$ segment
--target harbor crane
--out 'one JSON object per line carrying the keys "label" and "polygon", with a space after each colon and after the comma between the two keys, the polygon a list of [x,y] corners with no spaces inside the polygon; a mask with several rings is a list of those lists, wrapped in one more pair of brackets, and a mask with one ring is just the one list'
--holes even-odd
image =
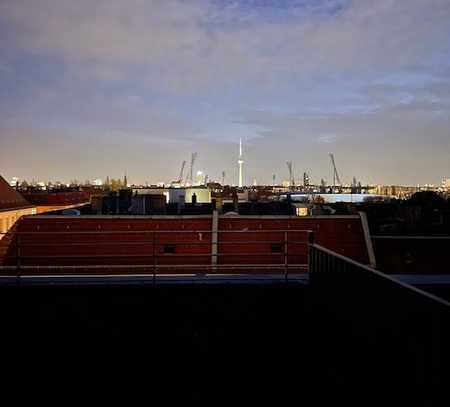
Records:
{"label": "harbor crane", "polygon": [[185,185],[189,182],[190,185],[194,184],[193,183],[193,172],[194,166],[197,156],[197,152],[195,152],[191,154],[191,159],[189,172],[186,177],[185,184]]}
{"label": "harbor crane", "polygon": [[[334,155],[333,153],[329,153],[333,169],[333,186],[340,185],[342,185],[341,182],[336,166],[335,162]],[[337,181],[337,185],[336,183]]]}
{"label": "harbor crane", "polygon": [[187,161],[183,160],[181,167],[180,173],[178,178],[177,183],[181,184],[183,179],[183,175],[186,163],[186,162]]}
{"label": "harbor crane", "polygon": [[304,172],[303,175],[303,183],[304,187],[308,187],[310,184],[310,178],[308,173]]}
{"label": "harbor crane", "polygon": [[286,163],[288,168],[289,174],[289,185],[290,187],[294,186],[295,182],[294,181],[292,167],[292,161],[289,161]]}

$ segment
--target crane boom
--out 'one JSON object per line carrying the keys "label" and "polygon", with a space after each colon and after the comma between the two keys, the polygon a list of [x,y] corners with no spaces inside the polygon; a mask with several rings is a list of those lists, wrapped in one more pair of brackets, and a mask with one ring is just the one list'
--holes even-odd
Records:
{"label": "crane boom", "polygon": [[286,163],[288,168],[289,174],[289,180],[290,186],[294,186],[293,172],[292,169],[292,161],[289,161]]}
{"label": "crane boom", "polygon": [[189,181],[192,186],[193,183],[193,174],[194,166],[197,156],[197,152],[193,152],[191,156],[190,170],[189,177]]}
{"label": "crane boom", "polygon": [[186,162],[187,161],[183,160],[180,172],[178,179],[178,183],[181,183],[183,179],[183,175],[186,163]]}
{"label": "crane boom", "polygon": [[329,153],[333,169],[333,186],[336,186],[336,181],[338,185],[341,185],[341,181],[337,170],[333,153]]}

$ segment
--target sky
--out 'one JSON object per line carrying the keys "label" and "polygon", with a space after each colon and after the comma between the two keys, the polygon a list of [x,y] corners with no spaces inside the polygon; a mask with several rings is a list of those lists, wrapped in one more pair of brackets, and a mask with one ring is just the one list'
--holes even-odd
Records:
{"label": "sky", "polygon": [[195,169],[218,181],[225,170],[227,183],[237,183],[238,138],[244,139],[244,182],[272,183],[272,173],[278,182],[288,178],[287,161],[292,161],[297,180],[306,171],[314,182],[333,180],[329,152],[334,153],[341,179],[349,183],[354,177],[366,184],[439,184],[450,172],[450,0],[54,0],[0,0],[0,172],[7,180],[14,176],[45,181],[122,177],[126,171],[130,183],[170,181],[177,178],[183,160],[189,161],[192,152],[199,152]]}

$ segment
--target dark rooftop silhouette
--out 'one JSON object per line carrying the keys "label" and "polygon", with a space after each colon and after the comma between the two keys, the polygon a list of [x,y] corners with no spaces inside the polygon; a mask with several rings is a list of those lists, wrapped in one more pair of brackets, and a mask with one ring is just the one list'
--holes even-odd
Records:
{"label": "dark rooftop silhouette", "polygon": [[8,184],[6,180],[0,175],[0,211],[3,210],[24,208],[33,206],[18,192]]}

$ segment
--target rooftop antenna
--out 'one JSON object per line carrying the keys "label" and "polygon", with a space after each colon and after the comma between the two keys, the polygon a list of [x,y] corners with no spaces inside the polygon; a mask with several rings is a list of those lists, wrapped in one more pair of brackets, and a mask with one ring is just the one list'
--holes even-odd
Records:
{"label": "rooftop antenna", "polygon": [[239,157],[238,159],[239,173],[238,185],[241,189],[243,186],[243,163],[244,163],[242,155],[242,140],[240,137],[239,144]]}

